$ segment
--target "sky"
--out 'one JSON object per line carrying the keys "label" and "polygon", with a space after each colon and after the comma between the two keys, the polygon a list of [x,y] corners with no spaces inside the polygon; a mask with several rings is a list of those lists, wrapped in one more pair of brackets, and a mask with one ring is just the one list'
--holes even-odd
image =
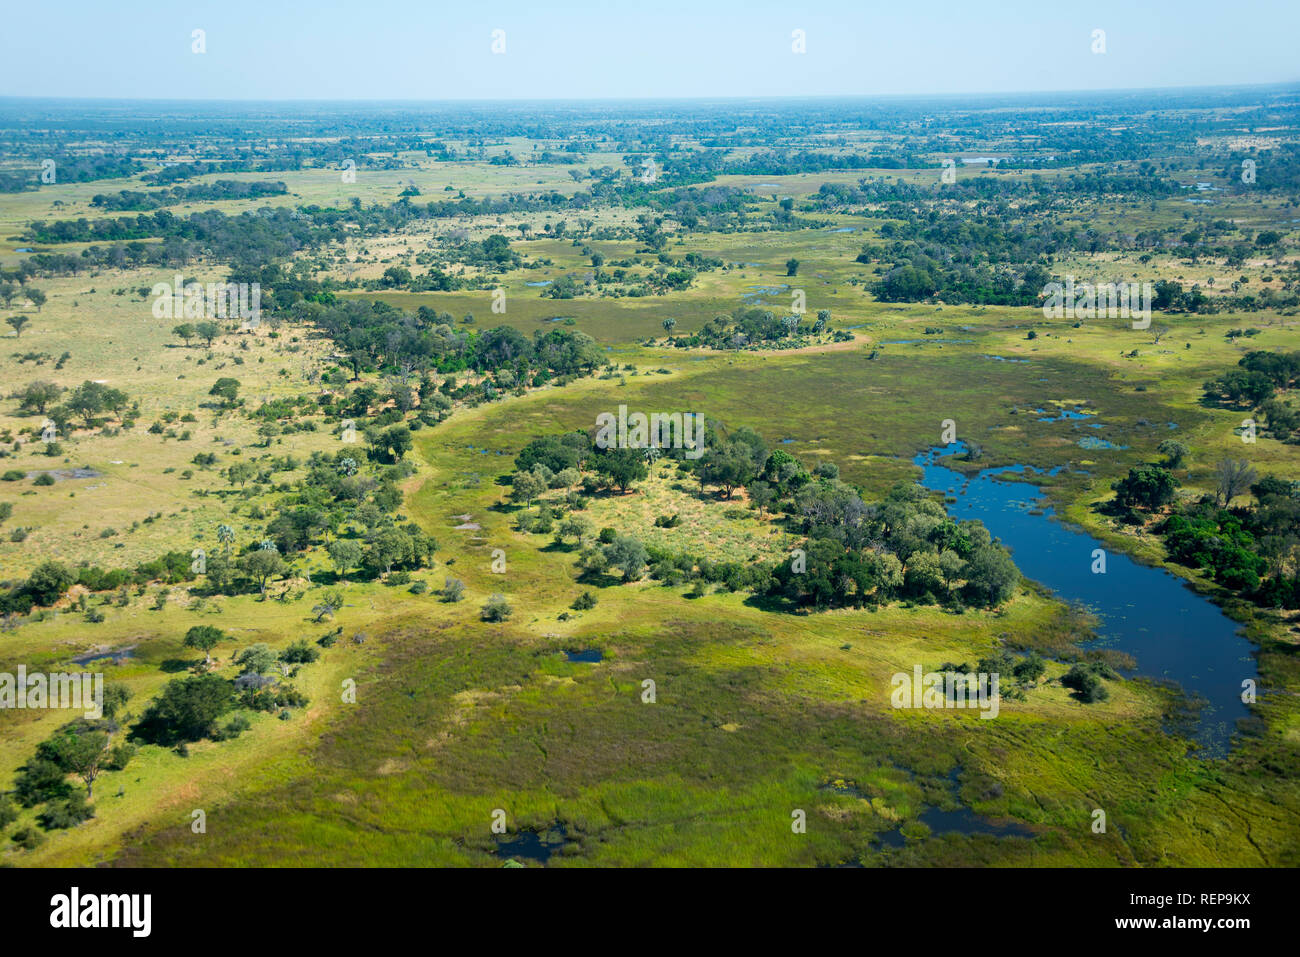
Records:
{"label": "sky", "polygon": [[[0,39],[0,95],[38,97],[361,100],[566,99],[933,94],[1058,91],[1276,83],[1300,80],[1300,0],[1094,0],[963,0],[787,2],[764,0],[572,0],[448,3],[437,0],[218,0],[62,0],[58,4],[10,3]],[[194,52],[196,30],[202,30],[205,53]],[[1096,31],[1104,31],[1104,52],[1094,52]],[[794,52],[800,30],[805,53]]]}

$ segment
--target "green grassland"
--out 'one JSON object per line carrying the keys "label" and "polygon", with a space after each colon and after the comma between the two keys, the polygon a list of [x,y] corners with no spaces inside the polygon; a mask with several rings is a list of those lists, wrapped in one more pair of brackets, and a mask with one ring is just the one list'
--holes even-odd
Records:
{"label": "green grassland", "polygon": [[[519,239],[515,224],[544,216],[458,222],[476,237],[501,230],[532,266],[501,277],[508,309],[494,316],[489,292],[375,294],[409,311],[422,305],[532,334],[565,316],[597,340],[619,371],[469,409],[418,433],[402,511],[440,541],[434,568],[415,575],[435,588],[452,575],[468,586],[459,605],[377,583],[349,583],[335,621],[316,622],[309,611],[332,578],[322,549],[313,547],[275,594],[201,599],[153,584],[91,625],[68,604],[0,637],[0,668],[58,669],[90,647],[133,648],[134,656],[104,670],[132,689],[131,714],[196,661],[180,640],[191,624],[217,623],[233,637],[215,652],[228,677],[237,651],[262,640],[277,648],[342,626],[346,635],[298,679],[311,704],[286,722],[262,714],[238,740],[194,745],[188,757],[147,744],[125,771],[105,773],[96,784],[96,818],[29,851],[0,850],[0,860],[17,865],[498,865],[513,853],[490,830],[494,810],[504,810],[510,832],[552,833],[555,865],[792,865],[1295,866],[1300,784],[1277,771],[1300,744],[1295,618],[1256,611],[1247,621],[1266,685],[1287,692],[1260,699],[1267,731],[1222,760],[1200,761],[1163,728],[1172,697],[1147,681],[1116,682],[1108,701],[1083,706],[1058,683],[1064,664],[987,722],[970,713],[891,709],[889,676],[912,666],[975,661],[999,647],[1055,649],[1088,636],[1057,600],[1028,586],[1001,610],[948,613],[928,606],[791,615],[741,593],[578,580],[577,548],[520,530],[499,480],[531,437],[592,426],[598,413],[630,408],[697,411],[732,428],[750,426],[809,465],[831,461],[870,498],[919,475],[910,458],[938,441],[945,418],[985,449],[984,465],[1068,466],[1044,488],[1063,517],[1150,563],[1165,559],[1159,542],[1096,511],[1112,482],[1174,435],[1193,451],[1179,477],[1186,495],[1210,489],[1213,462],[1241,452],[1240,414],[1201,405],[1201,384],[1253,349],[1300,349],[1296,319],[1275,314],[1159,317],[1162,339],[1119,320],[1048,320],[1035,308],[878,304],[864,289],[876,270],[853,260],[881,221],[845,216],[799,232],[689,233],[668,245],[673,257],[696,251],[733,265],[700,274],[690,289],[660,297],[551,300],[525,284],[591,269],[584,245],[615,259],[637,255],[632,238]],[[307,372],[330,364],[330,343],[291,323],[186,348],[135,291],[173,275],[139,269],[40,282],[50,300],[0,352],[0,427],[23,441],[0,465],[31,474],[0,489],[15,511],[0,529],[0,577],[17,579],[45,559],[125,568],[169,550],[216,549],[216,524],[231,522],[245,539],[263,527],[250,513],[273,497],[236,495],[218,471],[233,462],[338,449],[330,424],[261,443],[246,411],[220,412],[206,393],[218,376],[238,377],[247,405],[321,390]],[[597,524],[727,561],[774,560],[792,541],[743,500],[717,501],[663,462],[631,494],[596,496],[586,513]],[[204,177],[285,180],[295,203],[391,202],[413,180],[427,199],[580,188],[564,167],[441,163],[411,153],[416,169],[359,170],[355,186],[327,170]],[[720,353],[667,347],[663,319],[687,334],[741,305],[756,286],[803,288],[809,312],[830,308],[834,328],[853,328],[854,341],[794,351]],[[19,414],[10,392],[37,377],[67,386],[102,379],[141,403],[133,430],[64,436],[62,456],[43,455],[39,417]],[[92,194],[140,187],[136,179],[65,185],[4,198],[0,261],[13,263],[16,231],[28,220],[104,215],[88,206]],[[349,244],[335,277],[372,278],[438,238],[429,225]],[[1234,277],[1222,267],[1098,254],[1063,263],[1084,276]],[[9,711],[1,715],[0,780],[6,781],[67,715]],[[808,196],[824,182],[855,183],[865,174],[933,181],[938,169],[718,178],[769,195]],[[961,807],[1027,827],[1034,837],[926,836],[922,809]],[[1263,437],[1249,452],[1260,474],[1300,475],[1297,449]],[[1086,432],[1031,412],[1055,406],[1092,410],[1104,427]],[[146,431],[169,412],[194,415],[185,441]],[[479,605],[502,592],[516,611],[503,625],[479,621]],[[36,473],[83,466],[99,474],[36,488]],[[632,220],[626,211],[592,213],[613,234]],[[1076,439],[1093,433],[1124,449],[1086,450]],[[596,648],[601,662],[570,662],[564,652]],[[207,811],[207,834],[191,833],[191,810]],[[583,167],[621,163],[621,154],[592,154]],[[1258,285],[1270,267],[1262,261],[1240,269]],[[599,602],[586,612],[569,608],[589,588]],[[1145,215],[1179,218],[1181,198]],[[1249,341],[1223,335],[1246,324],[1262,330]],[[356,704],[340,700],[345,678],[357,680]],[[807,834],[791,832],[794,810],[807,812]],[[1107,812],[1108,832],[1092,833],[1094,810]],[[683,524],[658,530],[653,518],[673,513]],[[902,828],[902,846],[882,845],[880,835]],[[788,309],[788,289],[759,300]],[[506,572],[492,572],[493,549],[505,551]],[[525,157],[531,142],[493,145]],[[211,451],[217,466],[192,465],[194,454]],[[228,213],[264,203],[211,203]],[[218,279],[221,270],[195,266],[193,277]],[[12,353],[46,353],[40,365]],[[961,169],[960,176],[1013,175]]]}

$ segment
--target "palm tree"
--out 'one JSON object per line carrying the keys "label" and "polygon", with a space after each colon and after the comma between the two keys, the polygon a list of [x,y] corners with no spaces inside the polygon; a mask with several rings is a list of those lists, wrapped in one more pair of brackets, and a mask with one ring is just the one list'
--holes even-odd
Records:
{"label": "palm tree", "polygon": [[224,545],[224,554],[228,557],[230,550],[230,546],[236,536],[234,530],[229,524],[219,524],[217,531],[217,535],[218,541]]}

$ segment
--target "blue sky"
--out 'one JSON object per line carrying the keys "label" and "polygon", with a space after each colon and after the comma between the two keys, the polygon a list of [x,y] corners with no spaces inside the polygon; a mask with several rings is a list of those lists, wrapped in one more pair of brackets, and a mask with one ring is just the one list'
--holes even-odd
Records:
{"label": "blue sky", "polygon": [[[162,0],[66,0],[53,6],[34,2],[8,5],[0,48],[0,95],[234,99],[466,99],[868,95],[1107,89],[1284,82],[1300,79],[1300,3],[1295,0],[1164,0],[1078,3],[1050,0],[776,3],[767,0],[688,2],[682,0],[462,3],[404,0],[257,0],[191,3]],[[191,53],[194,29],[206,31],[206,54]],[[1092,53],[1092,31],[1105,30],[1106,53]],[[494,29],[505,30],[505,54],[490,51]],[[806,54],[791,52],[793,30],[806,34]]]}

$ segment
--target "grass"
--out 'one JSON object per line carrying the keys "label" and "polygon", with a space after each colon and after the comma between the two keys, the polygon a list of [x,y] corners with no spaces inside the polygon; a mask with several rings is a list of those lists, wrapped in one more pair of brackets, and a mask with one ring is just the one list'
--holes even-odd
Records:
{"label": "grass", "polygon": [[[583,243],[614,259],[636,255],[628,239],[532,240],[515,245],[534,265],[506,276],[507,314],[490,313],[490,292],[379,295],[408,310],[422,305],[534,332],[567,315],[626,370],[468,410],[418,436],[404,511],[441,541],[436,567],[416,575],[437,588],[447,575],[466,582],[466,600],[454,605],[374,583],[351,583],[337,625],[372,636],[364,646],[341,640],[298,679],[312,705],[287,723],[260,716],[237,741],[193,746],[189,758],[146,745],[126,771],[96,782],[97,818],[7,862],[36,865],[499,865],[491,813],[504,809],[510,830],[562,828],[566,838],[552,865],[1028,864],[1062,866],[1295,865],[1297,784],[1291,768],[1300,736],[1293,622],[1258,612],[1247,620],[1268,689],[1258,709],[1267,727],[1225,761],[1199,762],[1162,729],[1170,695],[1142,681],[1112,683],[1110,700],[1085,707],[1058,685],[1063,663],[1021,701],[1005,698],[997,721],[955,711],[894,711],[887,701],[892,673],[981,658],[999,646],[1056,650],[1082,636],[1051,597],[1028,587],[1002,611],[954,615],[923,606],[801,615],[772,612],[747,596],[716,591],[688,600],[686,587],[578,583],[574,550],[519,530],[498,480],[532,436],[592,426],[597,413],[618,408],[699,411],[734,428],[747,424],[809,464],[832,460],[871,497],[918,475],[910,457],[937,441],[945,418],[986,450],[983,465],[1069,466],[1044,487],[1060,515],[1148,562],[1164,560],[1158,542],[1114,525],[1094,509],[1114,480],[1172,436],[1195,450],[1179,477],[1188,496],[1206,490],[1217,458],[1242,455],[1239,414],[1200,405],[1200,385],[1253,348],[1297,349],[1295,320],[1276,316],[1162,317],[1172,330],[1160,343],[1117,320],[1045,320],[1036,309],[876,304],[862,288],[875,271],[852,260],[880,221],[829,216],[857,232],[693,234],[668,247],[674,257],[693,250],[743,265],[701,274],[692,290],[657,298],[548,300],[523,283],[590,269]],[[216,471],[236,460],[337,448],[329,430],[283,436],[261,449],[249,418],[206,408],[206,391],[219,375],[239,377],[248,403],[315,390],[305,370],[326,362],[327,344],[296,327],[223,338],[212,349],[183,347],[130,289],[172,279],[170,273],[108,272],[40,283],[50,301],[0,352],[0,373],[8,385],[48,377],[66,386],[101,377],[142,402],[136,429],[116,436],[78,434],[53,461],[28,442],[0,462],[25,472],[88,465],[100,475],[46,486],[0,483],[15,512],[0,531],[33,528],[22,544],[0,535],[2,577],[17,579],[44,558],[119,567],[214,541],[217,522],[234,522],[241,538],[261,532],[248,511],[273,497],[196,495],[230,488]],[[0,667],[56,668],[92,645],[137,649],[110,677],[131,687],[134,714],[195,656],[180,646],[189,625],[213,622],[233,633],[220,658],[260,640],[279,647],[335,627],[310,620],[320,584],[289,582],[296,600],[210,599],[197,607],[178,591],[155,612],[156,586],[92,626],[68,608],[0,637]],[[595,498],[587,516],[650,541],[728,560],[770,559],[789,544],[742,501],[717,502],[662,465],[634,494]],[[836,328],[856,327],[852,345],[796,353],[716,353],[659,346],[668,316],[687,334],[761,284],[805,288],[810,312],[830,307]],[[566,169],[429,163],[413,169],[360,173],[347,194],[387,203],[412,178],[427,198],[575,187]],[[1035,840],[942,834],[882,848],[881,832],[922,833],[921,810],[963,802],[982,814],[1029,824]],[[72,184],[18,196],[6,208],[7,235],[28,219],[89,214],[88,197],[135,183]],[[428,226],[349,245],[340,272],[372,277],[435,238]],[[65,715],[6,712],[0,778],[6,781]],[[336,177],[320,171],[228,177],[284,179],[303,202],[344,202]],[[805,196],[833,178],[856,183],[857,174],[728,178],[764,194]],[[1247,452],[1260,473],[1296,475],[1295,449],[1263,438]],[[1082,401],[1104,426],[1040,421],[1029,410]],[[195,415],[188,442],[148,434],[147,425],[167,412]],[[1138,268],[1123,258],[1081,257],[1066,263],[1079,276]],[[539,214],[466,223],[475,236],[543,223]],[[505,624],[480,623],[479,606],[498,591],[516,607]],[[1159,260],[1150,269],[1194,280],[1224,271]],[[41,423],[4,402],[0,426],[16,435]],[[563,650],[601,648],[601,663],[567,662]],[[1094,433],[1127,449],[1086,450],[1076,441]],[[338,689],[344,677],[358,680],[357,704],[343,704]],[[1259,337],[1231,343],[1224,331],[1258,325]],[[190,832],[192,809],[207,810],[208,833]],[[569,606],[587,588],[599,603],[577,614]],[[218,453],[214,470],[190,464],[197,451]],[[683,525],[657,530],[653,518],[676,512]],[[31,350],[52,356],[41,366],[11,356]],[[807,834],[791,832],[794,810],[807,813]],[[1106,834],[1091,831],[1094,810],[1107,812]],[[302,565],[323,571],[326,559],[314,548]],[[643,681],[655,681],[656,702],[642,703]],[[493,572],[493,549],[505,551],[505,573]],[[791,254],[801,261],[798,278],[783,275]],[[1176,219],[1173,200],[1152,215]],[[456,531],[466,513],[480,529]]]}

